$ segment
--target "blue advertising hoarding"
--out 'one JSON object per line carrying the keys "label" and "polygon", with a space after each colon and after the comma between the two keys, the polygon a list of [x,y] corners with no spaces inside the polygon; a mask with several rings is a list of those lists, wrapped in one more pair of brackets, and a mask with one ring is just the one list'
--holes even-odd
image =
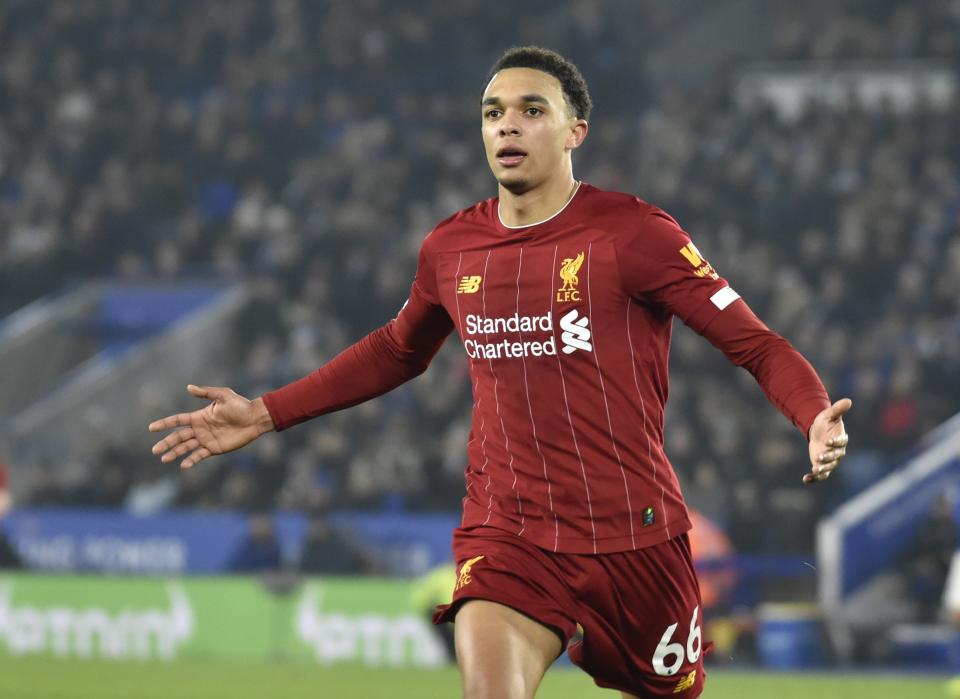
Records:
{"label": "blue advertising hoarding", "polygon": [[[120,511],[104,509],[38,508],[12,512],[0,526],[28,569],[51,571],[76,571],[163,575],[172,574],[216,574],[230,571],[232,560],[248,537],[248,517],[232,512],[173,511],[149,516],[139,516]],[[327,518],[333,526],[348,531],[360,547],[379,560],[390,574],[417,575],[450,558],[451,533],[460,521],[456,514],[381,514],[338,512]],[[278,513],[271,516],[284,563],[295,568],[311,521],[300,513]]]}

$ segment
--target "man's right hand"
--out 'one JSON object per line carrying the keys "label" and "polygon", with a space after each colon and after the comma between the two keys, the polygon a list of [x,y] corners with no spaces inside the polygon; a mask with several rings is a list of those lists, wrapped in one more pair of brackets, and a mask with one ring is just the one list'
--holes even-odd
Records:
{"label": "man's right hand", "polygon": [[152,447],[152,453],[161,456],[162,463],[168,463],[179,457],[186,455],[181,464],[181,468],[188,468],[213,455],[229,452],[240,448],[251,442],[264,433],[274,429],[273,423],[262,399],[249,400],[228,388],[220,387],[199,387],[190,384],[187,389],[192,396],[212,400],[206,407],[192,412],[172,415],[151,423],[148,428],[152,433],[180,427]]}

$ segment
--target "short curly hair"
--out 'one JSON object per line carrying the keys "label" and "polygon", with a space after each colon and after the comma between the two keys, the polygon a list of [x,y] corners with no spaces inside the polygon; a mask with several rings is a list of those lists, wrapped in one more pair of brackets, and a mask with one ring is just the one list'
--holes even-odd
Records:
{"label": "short curly hair", "polygon": [[578,119],[588,119],[593,106],[586,82],[576,65],[556,52],[542,47],[529,45],[514,47],[507,50],[488,72],[487,83],[501,70],[509,68],[529,68],[544,72],[556,78],[560,83],[566,100]]}

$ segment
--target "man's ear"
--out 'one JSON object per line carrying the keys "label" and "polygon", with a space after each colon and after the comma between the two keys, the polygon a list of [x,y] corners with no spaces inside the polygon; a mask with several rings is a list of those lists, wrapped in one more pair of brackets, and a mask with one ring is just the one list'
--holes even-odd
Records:
{"label": "man's ear", "polygon": [[569,135],[565,143],[565,150],[573,150],[577,148],[582,144],[586,137],[589,129],[588,122],[583,119],[577,119],[573,124]]}

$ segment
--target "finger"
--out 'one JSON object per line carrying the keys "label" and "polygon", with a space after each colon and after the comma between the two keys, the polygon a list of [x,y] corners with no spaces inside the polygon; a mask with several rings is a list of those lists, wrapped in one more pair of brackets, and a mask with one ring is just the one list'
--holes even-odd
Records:
{"label": "finger", "polygon": [[828,440],[827,445],[829,447],[845,447],[849,444],[849,439],[848,434],[844,433]]}
{"label": "finger", "polygon": [[211,400],[223,400],[226,396],[228,389],[221,387],[212,387],[204,386],[202,387],[191,384],[187,386],[188,392],[195,397],[208,399]]}
{"label": "finger", "polygon": [[190,424],[190,413],[180,413],[175,415],[169,416],[152,422],[148,427],[149,432],[158,432],[180,426],[186,426]]}
{"label": "finger", "polygon": [[803,476],[803,482],[806,484],[819,481],[824,480],[836,469],[839,464],[840,458],[821,464],[812,466],[811,471]]}
{"label": "finger", "polygon": [[830,473],[829,471],[824,473],[808,473],[803,476],[803,484],[813,484],[825,480],[829,477]]}
{"label": "finger", "polygon": [[168,463],[172,461],[176,458],[184,455],[197,448],[200,444],[199,440],[194,438],[187,441],[164,453],[161,459],[161,463]]}
{"label": "finger", "polygon": [[831,418],[838,418],[848,412],[852,407],[852,400],[848,398],[844,398],[835,402],[830,408],[830,412]]}
{"label": "finger", "polygon": [[211,452],[207,448],[201,447],[188,456],[188,457],[181,462],[181,469],[188,469],[203,460],[211,456]]}
{"label": "finger", "polygon": [[814,474],[819,478],[822,476],[827,476],[835,470],[839,464],[839,459],[819,466],[815,466],[812,470]]}
{"label": "finger", "polygon": [[195,434],[193,428],[188,427],[174,432],[155,444],[151,450],[153,454],[157,455],[162,453],[187,440],[194,438]]}
{"label": "finger", "polygon": [[818,459],[821,463],[825,463],[833,461],[837,461],[846,455],[846,448],[838,448],[822,453]]}

